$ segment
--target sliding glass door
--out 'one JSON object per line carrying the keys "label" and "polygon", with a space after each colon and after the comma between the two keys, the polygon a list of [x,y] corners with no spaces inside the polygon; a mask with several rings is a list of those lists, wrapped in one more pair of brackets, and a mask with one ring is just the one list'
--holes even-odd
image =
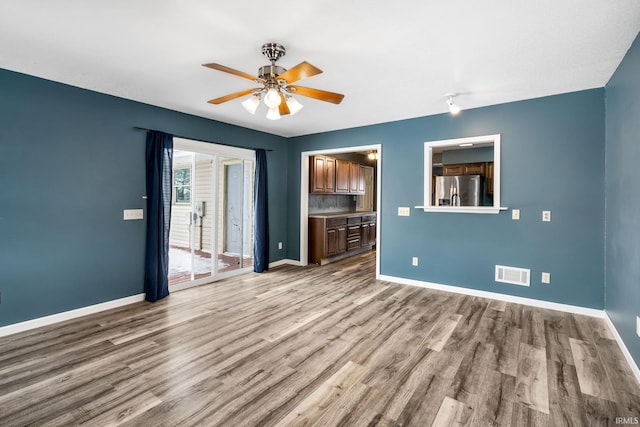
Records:
{"label": "sliding glass door", "polygon": [[217,278],[251,269],[253,265],[253,199],[254,155],[253,151],[175,138],[173,168],[173,200],[171,217],[169,263],[169,286],[191,285],[209,282]]}

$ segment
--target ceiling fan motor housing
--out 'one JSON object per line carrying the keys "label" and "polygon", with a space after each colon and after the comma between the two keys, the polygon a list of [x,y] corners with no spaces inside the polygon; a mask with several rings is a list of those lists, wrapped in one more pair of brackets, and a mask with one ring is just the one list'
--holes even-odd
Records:
{"label": "ceiling fan motor housing", "polygon": [[285,47],[277,43],[265,43],[262,47],[262,52],[272,63],[272,64],[276,62],[281,57],[285,56],[286,51]]}
{"label": "ceiling fan motor housing", "polygon": [[285,68],[275,65],[267,65],[259,68],[259,77],[267,81],[274,80],[278,76],[286,72]]}

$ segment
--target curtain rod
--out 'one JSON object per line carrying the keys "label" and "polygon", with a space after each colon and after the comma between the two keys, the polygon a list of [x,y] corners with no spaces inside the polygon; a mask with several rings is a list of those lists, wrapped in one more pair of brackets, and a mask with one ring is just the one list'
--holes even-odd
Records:
{"label": "curtain rod", "polygon": [[[256,150],[256,147],[248,147],[228,144],[217,142],[194,138],[175,134],[171,134],[174,136],[180,138],[187,139],[200,142],[216,144],[225,146],[245,149],[252,150]],[[133,128],[137,130],[150,131],[160,131],[155,129],[149,129],[147,128],[134,126]],[[274,150],[269,149],[265,149],[265,151],[270,152]],[[159,132],[165,132],[161,131]]]}

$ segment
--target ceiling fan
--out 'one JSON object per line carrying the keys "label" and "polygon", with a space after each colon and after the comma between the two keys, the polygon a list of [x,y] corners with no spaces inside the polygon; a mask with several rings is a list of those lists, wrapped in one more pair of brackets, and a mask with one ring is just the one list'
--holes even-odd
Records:
{"label": "ceiling fan", "polygon": [[277,60],[286,54],[285,47],[277,43],[267,43],[262,46],[262,52],[272,63],[259,68],[258,77],[215,63],[203,64],[203,66],[251,80],[262,86],[260,87],[241,91],[207,101],[212,104],[219,104],[248,95],[253,95],[242,103],[243,107],[250,113],[254,115],[262,99],[269,110],[267,118],[273,120],[279,119],[284,115],[293,115],[304,107],[292,96],[295,94],[337,104],[343,100],[344,95],[337,93],[291,84],[297,81],[306,78],[322,73],[321,70],[305,61],[288,70],[275,64]]}

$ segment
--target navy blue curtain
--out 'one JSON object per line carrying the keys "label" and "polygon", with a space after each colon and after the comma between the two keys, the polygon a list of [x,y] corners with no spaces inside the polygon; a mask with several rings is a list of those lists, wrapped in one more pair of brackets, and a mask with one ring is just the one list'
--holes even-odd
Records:
{"label": "navy blue curtain", "polygon": [[169,234],[172,194],[172,181],[173,135],[157,131],[148,131],[146,142],[146,182],[147,204],[147,226],[144,288],[146,293],[145,300],[153,302],[159,300],[169,295],[168,282],[168,266]]}
{"label": "navy blue curtain", "polygon": [[261,273],[268,270],[269,258],[269,242],[268,219],[267,186],[267,168],[266,153],[264,149],[256,149],[256,157],[254,189],[254,272]]}

